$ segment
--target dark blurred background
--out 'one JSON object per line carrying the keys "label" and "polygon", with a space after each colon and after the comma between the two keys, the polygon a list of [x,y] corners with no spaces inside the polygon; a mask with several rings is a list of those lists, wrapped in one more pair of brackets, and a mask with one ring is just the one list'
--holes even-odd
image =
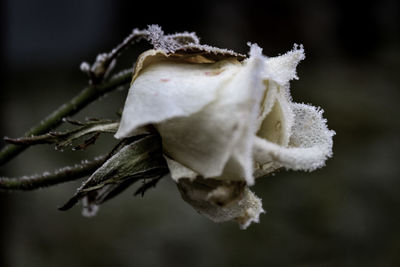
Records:
{"label": "dark blurred background", "polygon": [[[197,32],[204,43],[247,53],[246,41],[256,42],[262,47],[265,55],[275,56],[291,49],[294,43],[303,43],[307,59],[298,66],[299,81],[290,83],[295,102],[306,102],[323,108],[330,128],[338,132],[334,139],[334,157],[328,161],[326,167],[311,173],[283,171],[266,179],[258,180],[254,190],[263,199],[264,209],[269,212],[261,216],[261,222],[242,232],[235,223],[215,224],[197,213],[181,199],[171,179],[163,179],[157,188],[141,198],[132,196],[133,188],[103,206],[96,217],[89,219],[81,217],[79,206],[68,212],[60,212],[56,208],[71,196],[79,185],[78,181],[32,192],[12,193],[0,192],[0,266],[289,266],[400,266],[400,160],[399,124],[400,68],[400,6],[398,0],[385,0],[373,2],[331,1],[212,1],[172,2],[100,1],[2,0],[1,5],[1,50],[0,105],[1,113],[0,136],[18,137],[47,114],[79,92],[86,83],[86,78],[79,70],[79,64],[84,60],[92,62],[97,53],[110,50],[135,27],[144,28],[149,24],[160,24],[167,33],[187,30]],[[85,152],[58,152],[47,146],[29,149],[0,170],[2,175],[15,176],[51,170],[109,150],[115,142],[111,137],[102,137],[96,146]],[[123,105],[127,91],[116,91],[86,108],[77,118],[93,117],[116,118],[116,113]],[[120,68],[131,66],[138,54],[149,46],[142,43],[129,51],[120,62]]]}

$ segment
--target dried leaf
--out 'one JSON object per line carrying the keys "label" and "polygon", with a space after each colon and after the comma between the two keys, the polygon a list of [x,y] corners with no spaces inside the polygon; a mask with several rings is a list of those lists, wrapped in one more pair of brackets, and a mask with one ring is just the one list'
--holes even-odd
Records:
{"label": "dried leaf", "polygon": [[60,210],[66,210],[74,206],[80,199],[85,199],[86,205],[85,211],[96,210],[95,206],[99,205],[118,194],[135,182],[142,179],[150,179],[162,177],[169,172],[162,154],[161,142],[159,137],[155,135],[147,135],[123,147],[111,157],[84,182],[77,192]]}
{"label": "dried leaf", "polygon": [[95,142],[100,133],[114,133],[119,126],[119,122],[103,121],[90,121],[86,122],[84,126],[80,127],[75,130],[64,133],[58,134],[55,135],[59,138],[59,140],[56,145],[56,149],[62,149],[68,146],[72,145],[73,142],[81,137],[94,134],[82,144],[75,147],[75,149],[83,149]]}
{"label": "dried leaf", "polygon": [[25,137],[14,139],[6,137],[3,139],[8,143],[24,145],[51,144],[56,144],[56,149],[61,150],[68,146],[72,146],[73,142],[85,136],[90,136],[84,142],[73,147],[74,150],[84,149],[88,146],[94,144],[97,139],[101,133],[115,133],[119,126],[119,122],[112,121],[106,120],[93,120],[85,122],[80,122],[67,119],[66,121],[74,125],[78,125],[79,127],[73,130],[64,132],[51,132],[43,135],[35,136]]}
{"label": "dried leaf", "polygon": [[144,181],[142,186],[139,187],[134,194],[135,196],[141,194],[142,198],[146,192],[151,188],[157,187],[156,186],[163,176],[158,176],[160,177],[153,178],[148,182],[147,183],[145,178],[143,181]]}

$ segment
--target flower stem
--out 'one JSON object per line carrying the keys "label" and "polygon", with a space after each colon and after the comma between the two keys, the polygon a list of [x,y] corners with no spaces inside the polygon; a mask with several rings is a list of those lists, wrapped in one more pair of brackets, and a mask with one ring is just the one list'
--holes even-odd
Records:
{"label": "flower stem", "polygon": [[106,156],[102,156],[97,158],[92,161],[86,161],[80,164],[74,166],[61,168],[51,173],[46,173],[39,175],[35,175],[27,177],[12,178],[4,177],[0,177],[0,190],[20,190],[24,191],[37,189],[42,187],[46,187],[70,181],[78,179],[82,177],[90,175],[98,168],[102,165],[106,158]]}
{"label": "flower stem", "polygon": [[[130,81],[132,74],[132,69],[127,69],[116,74],[108,80],[98,85],[90,85],[84,89],[77,95],[69,101],[61,106],[38,124],[25,133],[27,137],[44,134],[53,129],[61,124],[64,117],[71,116],[75,114],[104,94],[109,92]],[[21,145],[11,144],[4,147],[0,152],[0,165],[3,165],[23,151],[29,146],[27,145]]]}

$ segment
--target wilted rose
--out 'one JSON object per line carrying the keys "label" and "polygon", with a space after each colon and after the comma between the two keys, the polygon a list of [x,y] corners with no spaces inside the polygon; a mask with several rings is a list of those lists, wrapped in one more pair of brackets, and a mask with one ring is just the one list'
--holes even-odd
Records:
{"label": "wilted rose", "polygon": [[302,46],[295,46],[293,50],[281,56],[270,58],[262,55],[262,51],[257,45],[252,44],[248,58],[244,59],[234,54],[217,55],[215,51],[199,51],[195,53],[171,53],[161,50],[149,50],[142,54],[137,61],[130,90],[116,137],[121,138],[131,137],[140,126],[153,125],[162,138],[163,149],[172,177],[179,185],[183,198],[199,211],[215,221],[223,221],[237,219],[244,229],[253,221],[258,221],[259,214],[263,212],[261,201],[247,188],[255,183],[255,178],[261,177],[280,168],[311,171],[324,165],[326,159],[331,156],[333,131],[327,129],[326,120],[322,118],[322,111],[312,106],[292,102],[289,89],[289,81],[296,78],[296,65],[305,57]]}

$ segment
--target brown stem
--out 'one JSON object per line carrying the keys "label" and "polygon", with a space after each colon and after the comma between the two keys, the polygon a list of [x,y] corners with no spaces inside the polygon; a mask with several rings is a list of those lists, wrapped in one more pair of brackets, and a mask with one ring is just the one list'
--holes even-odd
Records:
{"label": "brown stem", "polygon": [[[42,121],[27,132],[25,134],[26,137],[44,134],[53,129],[61,124],[64,117],[72,116],[92,102],[101,96],[115,89],[124,84],[129,83],[132,73],[131,68],[118,73],[108,80],[103,83],[96,86],[92,85],[87,87],[71,100],[61,106]],[[21,145],[11,144],[4,147],[0,152],[0,165],[3,165],[23,151],[29,146],[27,145]]]}
{"label": "brown stem", "polygon": [[90,175],[105,162],[106,156],[102,156],[90,161],[86,161],[81,163],[74,166],[70,166],[59,169],[51,173],[46,173],[39,175],[35,175],[27,177],[10,178],[6,177],[0,177],[0,190],[19,190],[24,191],[37,189],[42,187],[46,187],[70,181],[74,180]]}

